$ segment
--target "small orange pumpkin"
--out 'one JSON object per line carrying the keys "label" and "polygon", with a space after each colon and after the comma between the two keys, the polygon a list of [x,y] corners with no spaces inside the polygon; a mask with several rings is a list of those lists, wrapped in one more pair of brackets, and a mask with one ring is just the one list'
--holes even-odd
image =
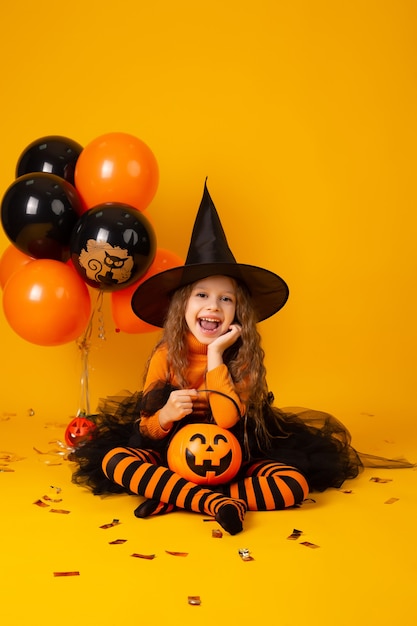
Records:
{"label": "small orange pumpkin", "polygon": [[183,427],[175,434],[169,445],[167,456],[168,466],[172,470],[186,479],[197,484],[206,485],[214,485],[226,483],[233,479],[239,470],[242,462],[242,454],[240,445],[237,439],[231,432],[220,427],[215,424],[204,424],[190,424]]}
{"label": "small orange pumpkin", "polygon": [[71,420],[71,421],[68,425],[65,432],[65,441],[69,447],[75,447],[83,443],[87,440],[91,438],[92,431],[95,429],[95,423],[91,420],[83,416],[78,416]]}

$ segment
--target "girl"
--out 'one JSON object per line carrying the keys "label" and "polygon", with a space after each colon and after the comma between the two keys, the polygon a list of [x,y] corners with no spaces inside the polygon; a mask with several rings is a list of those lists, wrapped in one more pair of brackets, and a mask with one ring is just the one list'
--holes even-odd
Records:
{"label": "girl", "polygon": [[[123,400],[106,401],[99,414],[94,438],[74,451],[73,458],[80,465],[74,477],[76,482],[85,482],[97,493],[122,490],[144,496],[145,500],[135,511],[136,517],[146,517],[170,511],[177,507],[213,516],[229,534],[240,533],[246,510],[276,510],[299,505],[306,497],[310,489],[323,490],[331,486],[339,487],[345,479],[356,477],[362,462],[351,446],[349,432],[331,416],[313,411],[303,416],[283,412],[272,406],[273,397],[267,388],[263,349],[256,324],[277,312],[288,299],[288,286],[279,276],[262,268],[237,263],[229,247],[215,207],[206,186],[196,219],[185,265],[155,275],[140,285],[132,297],[132,309],[142,320],[165,329],[148,362],[143,391]],[[233,482],[210,489],[186,480],[169,469],[166,463],[166,452],[173,434],[188,422],[211,422],[231,431],[239,438],[243,452],[243,464]]]}

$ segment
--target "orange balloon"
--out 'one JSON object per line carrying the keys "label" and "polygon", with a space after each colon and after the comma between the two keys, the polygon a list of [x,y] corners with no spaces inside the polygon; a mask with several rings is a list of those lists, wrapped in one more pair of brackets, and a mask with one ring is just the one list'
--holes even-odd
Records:
{"label": "orange balloon", "polygon": [[3,290],[8,280],[15,272],[28,263],[34,260],[33,258],[25,254],[13,245],[9,245],[3,253],[0,260],[0,285]]}
{"label": "orange balloon", "polygon": [[115,132],[100,136],[88,144],[82,151],[77,161],[75,169],[75,186],[81,197],[84,211],[100,204],[110,202],[127,204],[141,211],[145,209],[152,200],[156,192],[159,180],[159,173],[157,161],[153,153],[146,143],[130,134]]}
{"label": "orange balloon", "polygon": [[167,250],[157,248],[153,262],[147,272],[134,284],[120,291],[115,291],[111,293],[111,300],[112,316],[117,328],[124,332],[132,334],[152,332],[161,330],[157,327],[149,324],[137,317],[134,313],[131,306],[131,299],[134,292],[140,284],[152,276],[163,271],[179,266],[182,266],[184,262],[178,255]]}
{"label": "orange balloon", "polygon": [[131,305],[131,298],[139,283],[138,282],[120,291],[111,292],[111,304],[112,316],[118,330],[131,334],[145,333],[157,331],[159,328],[149,324],[137,317],[133,312]]}
{"label": "orange balloon", "polygon": [[7,282],[3,295],[3,307],[6,318],[12,329],[22,338],[32,343],[43,346],[55,346],[67,343],[78,338],[86,328],[89,321],[91,310],[91,301],[87,286],[75,270],[68,265],[61,262],[49,259],[41,259],[30,262],[13,274]]}

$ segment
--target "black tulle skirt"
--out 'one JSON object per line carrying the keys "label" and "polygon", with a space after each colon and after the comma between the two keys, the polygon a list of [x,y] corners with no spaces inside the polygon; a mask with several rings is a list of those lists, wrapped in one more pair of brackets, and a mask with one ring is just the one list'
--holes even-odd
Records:
{"label": "black tulle skirt", "polygon": [[[264,418],[270,437],[270,444],[260,448],[249,418],[232,430],[241,442],[245,462],[268,459],[293,466],[305,476],[311,491],[323,491],[329,488],[340,488],[346,480],[355,478],[364,467],[404,468],[415,466],[404,460],[392,460],[357,452],[351,444],[351,436],[346,427],[332,415],[321,411],[302,408],[280,409],[267,403],[264,409]],[[122,446],[153,449],[159,451],[164,462],[166,451],[175,429],[171,431],[170,436],[161,441],[146,439],[140,434],[137,421],[140,412],[147,408],[150,414],[164,404],[171,390],[165,387],[155,406],[149,406],[141,391],[133,393],[125,392],[119,395],[105,398],[100,401],[97,414],[91,416],[97,426],[91,438],[74,449],[69,456],[76,466],[73,476],[74,482],[88,487],[95,494],[123,493],[125,489],[107,479],[102,470],[102,460],[107,452],[116,447]],[[202,422],[201,418],[191,417],[176,424],[177,429],[191,421]]]}

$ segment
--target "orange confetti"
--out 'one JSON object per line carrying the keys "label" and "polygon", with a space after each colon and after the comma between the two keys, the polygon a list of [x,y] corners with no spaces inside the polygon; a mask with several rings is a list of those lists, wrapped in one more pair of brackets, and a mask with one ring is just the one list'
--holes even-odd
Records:
{"label": "orange confetti", "polygon": [[303,545],[310,548],[315,549],[321,547],[316,544],[306,541],[305,542],[301,542],[300,545]]}
{"label": "orange confetti", "polygon": [[138,553],[135,553],[131,554],[131,557],[144,559],[149,560],[151,560],[155,558],[156,556],[155,554],[151,554],[147,555]]}

